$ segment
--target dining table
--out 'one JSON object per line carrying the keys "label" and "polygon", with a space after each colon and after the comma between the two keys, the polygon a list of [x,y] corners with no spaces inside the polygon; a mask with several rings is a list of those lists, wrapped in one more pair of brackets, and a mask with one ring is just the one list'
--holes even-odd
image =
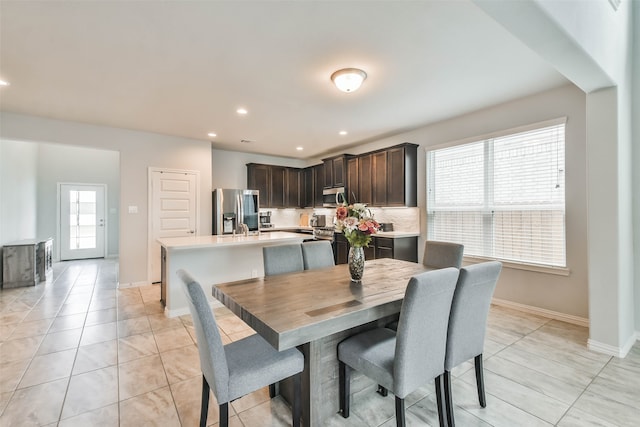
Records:
{"label": "dining table", "polygon": [[[398,318],[408,281],[412,276],[430,270],[422,264],[387,258],[366,261],[364,274],[360,282],[351,282],[348,265],[344,264],[323,268],[217,284],[212,287],[213,296],[251,327],[276,349],[280,351],[296,347],[304,354],[305,360],[302,385],[302,420],[304,426],[321,426],[339,410],[337,345],[345,338],[369,329],[382,326]],[[350,391],[355,393],[371,385],[366,377],[354,374]],[[292,387],[286,381],[280,384],[280,392],[286,400],[291,401]]]}

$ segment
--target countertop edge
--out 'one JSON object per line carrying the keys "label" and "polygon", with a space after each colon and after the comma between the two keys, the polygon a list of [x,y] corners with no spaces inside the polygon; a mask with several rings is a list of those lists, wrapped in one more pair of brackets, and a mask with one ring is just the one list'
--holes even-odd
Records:
{"label": "countertop edge", "polygon": [[281,231],[276,234],[265,233],[264,235],[254,236],[228,236],[223,237],[214,235],[210,236],[176,237],[160,238],[156,240],[161,246],[168,250],[184,250],[204,248],[218,248],[257,245],[302,240],[308,238],[308,235]]}

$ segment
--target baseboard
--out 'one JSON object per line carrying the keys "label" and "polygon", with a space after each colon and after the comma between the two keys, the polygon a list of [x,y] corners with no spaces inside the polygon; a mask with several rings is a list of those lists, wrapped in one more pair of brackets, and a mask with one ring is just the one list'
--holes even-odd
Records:
{"label": "baseboard", "polygon": [[[188,307],[184,307],[179,309],[170,310],[165,307],[165,315],[170,318],[175,317],[177,317],[190,314],[189,308]],[[216,308],[218,308],[223,307],[222,303],[221,303],[217,300],[210,300],[209,304],[212,310]]]}
{"label": "baseboard", "polygon": [[532,306],[496,298],[492,298],[492,303],[496,305],[514,309],[520,311],[545,317],[573,324],[580,326],[589,327],[589,319],[567,314]]}
{"label": "baseboard", "polygon": [[636,331],[634,335],[633,333],[622,347],[618,347],[588,339],[588,349],[591,350],[624,359],[637,340],[640,340],[640,333]]}
{"label": "baseboard", "polygon": [[145,286],[149,285],[149,282],[147,281],[138,281],[140,282],[135,282],[125,283],[119,282],[118,284],[118,288],[131,288]]}

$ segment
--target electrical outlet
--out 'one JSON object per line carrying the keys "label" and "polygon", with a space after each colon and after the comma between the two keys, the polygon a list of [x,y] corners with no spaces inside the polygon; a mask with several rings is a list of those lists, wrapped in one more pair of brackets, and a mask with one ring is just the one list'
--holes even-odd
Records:
{"label": "electrical outlet", "polygon": [[253,269],[251,273],[251,277],[253,278],[257,278],[258,277],[258,273],[257,269]]}

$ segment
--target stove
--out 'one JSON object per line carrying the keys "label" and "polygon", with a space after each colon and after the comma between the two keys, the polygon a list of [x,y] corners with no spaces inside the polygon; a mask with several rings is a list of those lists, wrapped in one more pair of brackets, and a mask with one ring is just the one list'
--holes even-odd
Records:
{"label": "stove", "polygon": [[319,240],[326,240],[333,241],[334,237],[335,227],[330,227],[326,226],[328,227],[313,227],[313,233],[314,239]]}

